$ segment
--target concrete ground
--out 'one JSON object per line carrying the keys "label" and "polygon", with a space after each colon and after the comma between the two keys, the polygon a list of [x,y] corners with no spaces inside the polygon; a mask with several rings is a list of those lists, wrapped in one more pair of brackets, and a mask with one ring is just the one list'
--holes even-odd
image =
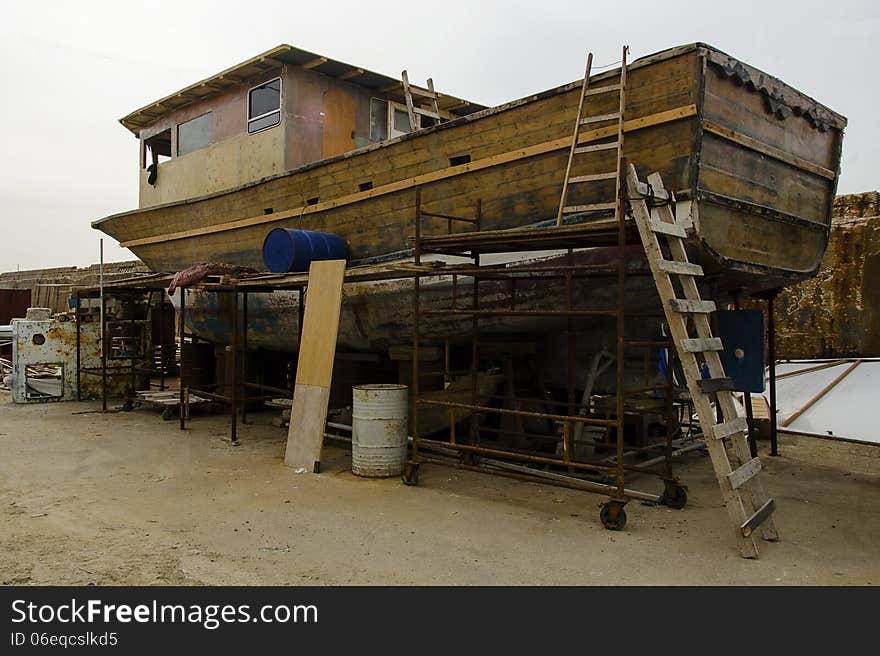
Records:
{"label": "concrete ground", "polygon": [[[366,480],[351,475],[348,454],[340,448],[325,448],[322,475],[296,474],[281,463],[287,432],[269,425],[272,415],[263,413],[241,431],[242,446],[230,446],[224,416],[196,416],[186,433],[148,408],[112,414],[82,413],[99,407],[92,402],[15,406],[0,392],[0,581],[4,584],[860,584],[880,584],[880,448],[784,436],[778,458],[764,457],[766,487],[776,500],[781,543],[761,543],[759,560],[740,559],[708,458],[699,453],[686,456],[677,471],[689,488],[689,505],[682,511],[630,502],[625,532],[606,531],[597,520],[602,496],[424,464],[419,487],[404,487],[398,479]],[[642,478],[641,488],[659,491],[656,478]]]}

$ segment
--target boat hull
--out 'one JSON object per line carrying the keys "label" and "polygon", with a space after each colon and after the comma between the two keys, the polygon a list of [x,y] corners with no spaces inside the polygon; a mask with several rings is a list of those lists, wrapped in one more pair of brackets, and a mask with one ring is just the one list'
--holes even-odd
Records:
{"label": "boat hull", "polygon": [[[483,230],[519,227],[555,217],[580,88],[578,82],[300,168],[226,192],[107,217],[92,224],[129,247],[155,271],[177,271],[198,262],[217,261],[262,269],[261,244],[271,228],[284,227],[335,233],[344,239],[352,261],[407,256],[415,229],[416,189],[420,189],[422,211],[473,218],[479,210]],[[633,63],[628,71],[625,154],[643,176],[656,170],[681,200],[690,201],[696,229],[690,246],[705,268],[718,274],[725,288],[752,291],[789,284],[815,274],[827,244],[845,120],[789,86],[708,46],[698,44],[666,51]],[[569,201],[576,204],[606,200],[614,185],[578,185]],[[613,151],[603,151],[573,173],[582,174],[614,170]],[[612,93],[596,97],[595,112],[614,111]],[[424,221],[425,234],[445,232],[450,227],[445,220]],[[614,83],[620,74],[612,70],[590,80],[593,86]],[[602,128],[583,136],[584,141],[607,139],[614,131]],[[356,191],[368,181],[371,190]],[[453,165],[466,155],[470,162]]]}

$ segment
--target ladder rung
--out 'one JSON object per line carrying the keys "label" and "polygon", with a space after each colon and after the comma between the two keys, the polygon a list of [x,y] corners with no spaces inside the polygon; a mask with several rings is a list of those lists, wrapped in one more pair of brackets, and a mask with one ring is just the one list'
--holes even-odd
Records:
{"label": "ladder rung", "polygon": [[735,391],[735,385],[733,379],[728,377],[719,378],[701,379],[697,381],[697,384],[703,393],[712,394],[721,391]]}
{"label": "ladder rung", "polygon": [[692,353],[696,353],[708,351],[722,351],[724,347],[720,338],[714,337],[712,338],[687,338],[681,340],[681,346],[684,351]]}
{"label": "ladder rung", "polygon": [[649,222],[650,227],[653,232],[681,238],[686,238],[687,234],[684,228],[674,223],[669,223],[653,220]]}
{"label": "ladder rung", "polygon": [[729,482],[732,488],[737,489],[758,474],[761,470],[762,466],[759,458],[752,458],[727,476]]}
{"label": "ladder rung", "polygon": [[744,537],[748,537],[756,529],[775,511],[775,501],[771,498],[766,501],[752,516],[741,525],[740,529]]}
{"label": "ladder rung", "polygon": [[747,425],[746,418],[738,416],[716,425],[712,427],[712,433],[714,438],[718,440],[724,439],[733,435],[747,430]]}
{"label": "ladder rung", "polygon": [[617,91],[621,88],[619,84],[609,85],[602,87],[589,88],[585,91],[584,96],[589,96],[612,92]]}
{"label": "ladder rung", "polygon": [[409,84],[410,93],[413,95],[418,95],[424,97],[435,99],[438,98],[438,94],[427,89],[411,84]]}
{"label": "ladder rung", "polygon": [[564,213],[586,212],[615,209],[617,205],[616,201],[609,203],[599,203],[582,205],[566,206],[562,209]]}
{"label": "ladder rung", "polygon": [[716,311],[716,305],[713,301],[674,299],[669,299],[670,306],[675,311],[681,313],[710,313]]}
{"label": "ladder rung", "polygon": [[670,260],[658,260],[656,264],[659,269],[667,273],[673,274],[695,276],[703,276],[704,273],[702,267],[699,265],[688,262],[681,262]]}
{"label": "ladder rung", "polygon": [[582,154],[599,151],[617,149],[619,141],[617,141],[587,146],[578,147],[574,149],[575,154]]}
{"label": "ladder rung", "polygon": [[574,176],[569,179],[569,184],[574,183],[580,183],[604,180],[612,180],[617,178],[617,172],[611,172],[609,173],[603,173],[579,176]]}
{"label": "ladder rung", "polygon": [[610,114],[598,115],[584,118],[580,118],[579,125],[585,125],[607,121],[614,119],[618,119],[621,115],[618,113],[608,113]]}

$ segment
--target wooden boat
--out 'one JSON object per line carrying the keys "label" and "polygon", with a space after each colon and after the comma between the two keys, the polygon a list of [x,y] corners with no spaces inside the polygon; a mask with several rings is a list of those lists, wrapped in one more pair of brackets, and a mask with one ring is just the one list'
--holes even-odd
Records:
{"label": "wooden boat", "polygon": [[[415,226],[415,189],[420,188],[422,211],[471,217],[480,202],[482,229],[505,229],[537,224],[556,215],[581,82],[575,82],[496,107],[478,110],[461,100],[461,117],[446,111],[447,121],[373,144],[340,152],[225,189],[164,202],[142,182],[142,208],[96,220],[92,225],[127,246],[154,271],[177,271],[198,262],[217,261],[263,269],[261,242],[272,228],[286,227],[334,233],[345,239],[352,263],[408,258]],[[691,213],[696,230],[689,243],[693,259],[703,264],[717,290],[752,292],[782,286],[815,275],[827,245],[846,119],[781,81],[704,43],[673,48],[635,61],[628,66],[625,157],[636,165],[640,176],[658,170],[679,201],[677,211]],[[363,286],[347,295],[347,304],[363,313],[384,315],[371,323],[350,314],[351,330],[346,329],[345,310],[339,340],[364,349],[408,332],[402,319],[399,331],[389,331],[387,313],[406,283]],[[211,95],[178,109],[161,101],[122,120],[142,131],[174,123],[174,116],[191,116],[209,106]],[[300,64],[286,63],[279,79],[315,73],[335,78],[326,84],[355,84],[340,67],[320,69],[334,63],[322,58]],[[576,174],[613,170],[613,151],[604,151]],[[175,175],[211,178],[204,160],[193,160],[184,175],[182,163]],[[609,190],[589,184],[591,196],[573,191],[569,199],[574,204],[590,203]],[[211,310],[219,301],[203,300],[205,330],[222,333]],[[615,97],[595,96],[593,113],[614,112]],[[599,128],[581,137],[582,142],[599,142],[614,135],[614,128]],[[614,84],[621,74],[616,69],[591,77],[591,86]],[[277,299],[262,302],[267,318],[278,311]],[[258,68],[254,82],[276,73]],[[446,222],[434,221],[434,232],[446,232]],[[159,185],[168,180],[159,165]],[[287,336],[285,350],[296,346]],[[284,320],[295,325],[296,313]],[[288,312],[293,300],[281,303]]]}

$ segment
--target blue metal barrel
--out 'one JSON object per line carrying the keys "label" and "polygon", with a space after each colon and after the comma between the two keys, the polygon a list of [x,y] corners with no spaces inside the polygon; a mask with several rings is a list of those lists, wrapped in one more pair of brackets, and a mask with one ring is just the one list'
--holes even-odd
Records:
{"label": "blue metal barrel", "polygon": [[309,266],[312,261],[346,259],[346,243],[338,236],[334,234],[286,228],[275,228],[268,233],[264,240],[262,250],[264,264],[269,271],[274,273],[295,272],[304,272],[309,270]]}

